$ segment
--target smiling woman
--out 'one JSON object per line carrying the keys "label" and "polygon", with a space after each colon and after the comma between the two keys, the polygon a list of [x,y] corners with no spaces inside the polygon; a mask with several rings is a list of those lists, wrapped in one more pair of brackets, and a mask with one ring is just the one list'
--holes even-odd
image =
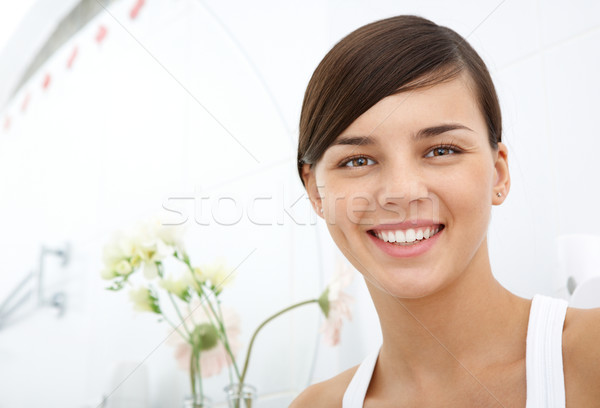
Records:
{"label": "smiling woman", "polygon": [[589,354],[600,358],[599,329],[585,329],[587,324],[600,322],[599,311],[570,308],[565,300],[539,295],[527,300],[508,291],[493,276],[488,253],[487,236],[492,206],[502,204],[511,188],[506,146],[501,142],[502,127],[498,98],[486,66],[466,40],[453,31],[417,16],[396,16],[363,26],[339,41],[317,67],[307,87],[301,115],[297,168],[315,210],[324,220],[338,248],[363,276],[379,316],[384,344],[358,366],[304,391],[291,407],[326,407],[471,406],[540,407],[591,406],[599,400],[600,369],[589,362]]}

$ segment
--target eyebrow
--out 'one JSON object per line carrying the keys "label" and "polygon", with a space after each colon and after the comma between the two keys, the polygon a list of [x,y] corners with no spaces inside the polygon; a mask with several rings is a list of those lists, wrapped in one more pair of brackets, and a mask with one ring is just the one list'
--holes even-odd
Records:
{"label": "eyebrow", "polygon": [[[447,124],[443,124],[421,129],[416,133],[412,135],[412,139],[415,141],[431,138],[450,131],[458,129],[472,131],[472,129],[460,124],[449,123]],[[377,140],[370,136],[347,136],[336,139],[331,146],[342,145],[373,145],[377,144]]]}

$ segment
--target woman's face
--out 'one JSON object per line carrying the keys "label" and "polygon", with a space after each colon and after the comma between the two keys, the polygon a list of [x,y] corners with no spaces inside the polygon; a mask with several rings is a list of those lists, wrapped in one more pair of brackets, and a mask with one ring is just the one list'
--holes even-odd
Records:
{"label": "woman's face", "polygon": [[[506,147],[500,142],[498,151],[494,151],[489,145],[485,120],[470,89],[468,76],[460,76],[453,80],[427,88],[398,94],[384,98],[354,121],[327,150],[312,170],[306,164],[302,170],[308,192],[318,214],[321,206],[330,234],[342,252],[371,284],[397,297],[415,298],[434,293],[453,281],[487,255],[486,236],[492,204],[499,204],[505,197],[510,186]],[[441,230],[427,240],[428,235],[439,226]],[[389,241],[419,240],[401,244]],[[501,191],[502,199],[495,195]]]}

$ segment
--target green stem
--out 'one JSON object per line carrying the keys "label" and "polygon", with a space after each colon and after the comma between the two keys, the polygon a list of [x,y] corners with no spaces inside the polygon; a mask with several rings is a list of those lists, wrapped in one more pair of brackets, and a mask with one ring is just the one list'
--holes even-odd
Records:
{"label": "green stem", "polygon": [[200,357],[201,352],[197,352],[195,360],[197,373],[197,378],[201,400],[201,402],[204,407],[204,398],[203,387],[201,370]]}
{"label": "green stem", "polygon": [[[216,315],[214,308],[207,295],[203,295],[205,296],[210,307],[210,310],[206,308],[203,302],[201,302],[206,314],[209,318],[210,322],[216,327],[218,327],[218,331],[220,339],[224,346],[226,351],[230,358],[235,371],[236,377],[239,382],[240,374],[239,369],[235,358],[231,349],[227,335],[227,332],[223,324],[223,317],[220,308],[220,303],[217,297],[217,310],[219,311],[219,315]],[[233,384],[233,381],[230,364],[227,368],[229,379],[230,384]],[[212,316],[214,313],[216,322],[215,324],[213,321]]]}
{"label": "green stem", "polygon": [[221,317],[221,320],[213,307],[212,302],[208,301],[208,304],[218,323],[219,331],[223,338],[222,339],[224,346],[230,357],[235,371],[238,379],[242,378],[240,376],[239,370],[237,366],[235,358],[232,352],[226,335],[226,331]]}
{"label": "green stem", "polygon": [[[181,337],[187,341],[189,341],[189,338],[191,337],[188,337],[179,330],[177,326],[170,321],[164,313],[161,313],[161,315],[166,322],[173,327],[173,328]],[[189,336],[189,333],[188,334]]]}
{"label": "green stem", "polygon": [[[226,349],[232,360],[232,363],[236,372],[237,379],[239,380],[240,376],[239,369],[237,366],[236,361],[230,348],[226,330],[224,328],[223,332],[224,340],[224,345]],[[217,309],[219,313],[219,317],[221,321],[224,321],[219,299],[217,297]],[[228,368],[229,380],[230,384],[233,384],[233,379],[231,373],[231,369],[228,364]]]}
{"label": "green stem", "polygon": [[[227,369],[228,373],[229,381],[230,384],[233,384],[233,378],[230,365],[227,365]],[[219,313],[219,317],[222,321],[223,320],[223,316],[220,304],[220,302],[217,298],[217,309]],[[226,338],[227,343],[224,342],[224,344],[228,345],[228,340],[226,330],[224,333],[225,340]],[[239,381],[239,372],[237,372],[238,378]],[[235,360],[232,361],[235,363]]]}
{"label": "green stem", "polygon": [[173,296],[172,293],[168,292],[168,296],[180,320],[183,327],[187,334],[191,337],[191,333],[187,326],[185,322],[185,320],[180,311],[178,306],[177,305]]}
{"label": "green stem", "polygon": [[[231,350],[222,319],[216,312],[213,305],[208,296],[204,291],[201,291],[210,309],[210,313],[206,308],[206,306],[202,300],[199,300],[207,316],[212,324],[218,327],[226,350],[230,357],[236,373],[237,378],[240,379],[239,369],[234,356]],[[197,280],[190,262],[187,257],[183,256],[183,259],[179,257],[179,253],[174,257],[184,263],[188,268],[196,284],[201,288],[201,283]],[[216,325],[212,319],[213,315],[216,321]],[[218,305],[218,299],[216,294],[214,294],[216,299]]]}
{"label": "green stem", "polygon": [[195,357],[195,352],[193,348],[192,351],[190,359],[190,376],[192,395],[192,406],[194,406],[196,402],[197,398],[196,389],[196,366],[194,361]]}
{"label": "green stem", "polygon": [[271,316],[261,323],[255,331],[251,338],[246,355],[246,357],[242,373],[240,377],[240,388],[244,383],[245,378],[248,368],[248,366],[253,345],[257,335],[263,327],[271,321],[283,314],[298,307],[313,303],[318,303],[318,299],[313,299],[305,301],[290,306],[278,312]]}
{"label": "green stem", "polygon": [[213,321],[210,313],[206,307],[203,301],[202,303],[202,298],[206,298],[206,301],[210,303],[210,301],[208,297],[201,288],[203,284],[197,280],[192,267],[187,256],[182,259],[178,257],[178,254],[174,257],[185,264],[188,268],[190,272],[195,283],[200,289],[201,295],[199,292],[198,294],[200,298],[200,303],[207,317],[212,325],[217,326]]}
{"label": "green stem", "polygon": [[[234,358],[229,345],[227,337],[223,337],[223,333],[225,332],[222,322],[216,314],[213,307],[208,295],[203,291],[200,300],[200,304],[211,325],[218,328],[219,337],[223,343],[225,348],[232,360],[232,362],[236,371],[237,378],[239,379],[239,372],[237,368],[235,358]],[[206,305],[207,303],[210,307],[210,310]],[[228,373],[230,370],[229,365],[228,367]],[[230,383],[232,383],[231,379],[230,375]],[[206,302],[203,301],[205,298]]]}
{"label": "green stem", "polygon": [[[218,324],[217,323],[213,321],[213,319],[217,319],[215,315],[214,318],[210,310],[206,307],[206,303],[210,303],[210,301],[207,295],[206,295],[203,290],[201,298],[200,299],[200,304],[204,312],[210,323],[214,326],[218,326]],[[204,298],[206,301],[205,303],[203,300]]]}
{"label": "green stem", "polygon": [[[167,294],[177,314],[181,321],[181,325],[182,325],[186,333],[191,337],[191,333],[185,323],[185,321],[181,314],[179,309],[171,293],[167,291]],[[161,262],[158,262],[156,265],[158,271],[161,278],[164,276],[163,270],[163,266]],[[168,320],[164,314],[165,313],[161,313],[165,319],[165,320],[169,321]]]}

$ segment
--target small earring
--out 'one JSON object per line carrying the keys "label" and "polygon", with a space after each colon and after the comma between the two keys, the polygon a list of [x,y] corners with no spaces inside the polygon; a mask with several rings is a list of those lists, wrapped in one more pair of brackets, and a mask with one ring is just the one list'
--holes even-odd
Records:
{"label": "small earring", "polygon": [[497,195],[497,197],[502,197],[502,193],[499,192],[495,195]]}
{"label": "small earring", "polygon": [[323,208],[321,207],[320,206],[319,210],[322,215],[324,212]]}

